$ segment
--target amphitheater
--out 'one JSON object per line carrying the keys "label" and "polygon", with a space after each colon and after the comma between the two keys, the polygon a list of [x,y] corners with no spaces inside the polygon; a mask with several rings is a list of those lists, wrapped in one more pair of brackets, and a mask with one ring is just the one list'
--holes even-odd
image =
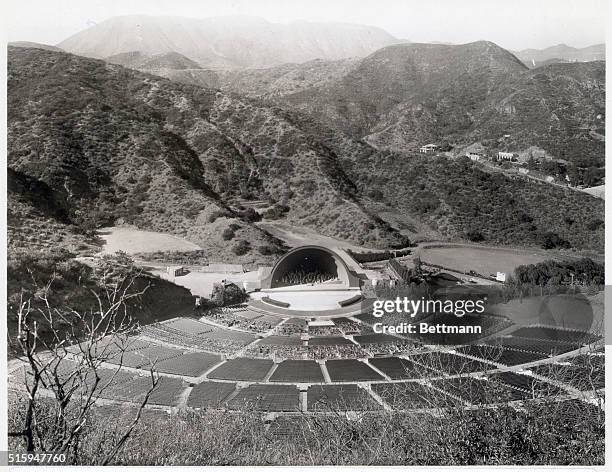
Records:
{"label": "amphitheater", "polygon": [[[359,270],[359,265],[328,249],[307,246],[293,250],[280,259],[247,303],[203,312],[196,317],[192,314],[141,327],[138,335],[122,340],[107,340],[101,344],[107,354],[99,374],[107,383],[100,394],[101,400],[110,404],[128,404],[140,401],[149,388],[151,367],[159,374],[160,382],[150,397],[147,408],[174,411],[178,409],[222,409],[232,411],[256,410],[271,417],[338,412],[356,414],[395,410],[433,412],[450,407],[487,407],[509,402],[517,405],[550,397],[556,400],[588,402],[596,409],[603,409],[604,373],[603,341],[599,336],[586,330],[535,323],[517,323],[508,316],[483,314],[478,321],[484,328],[482,335],[458,345],[439,344],[405,336],[374,333],[370,299],[363,289],[366,278]],[[23,365],[11,364],[9,387],[19,390],[27,373]],[[61,369],[73,369],[82,345],[70,346]]]}

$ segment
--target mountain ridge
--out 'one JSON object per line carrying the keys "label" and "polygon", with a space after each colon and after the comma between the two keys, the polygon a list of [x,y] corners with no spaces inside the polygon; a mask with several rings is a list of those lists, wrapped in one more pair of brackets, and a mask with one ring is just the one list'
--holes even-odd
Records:
{"label": "mountain ridge", "polygon": [[[553,229],[560,239],[577,248],[600,249],[604,241],[597,220],[603,209],[602,201],[574,191],[548,187],[499,175],[492,177],[474,164],[373,147],[362,139],[355,139],[337,127],[325,125],[316,114],[305,113],[298,108],[176,82],[93,59],[36,49],[13,48],[9,49],[9,167],[39,181],[69,199],[73,224],[87,228],[125,223],[152,230],[175,234],[190,240],[224,260],[243,262],[268,261],[274,258],[268,249],[258,255],[259,247],[279,244],[252,225],[253,214],[246,211],[249,200],[262,200],[270,204],[265,217],[308,228],[360,246],[387,248],[405,245],[416,236],[456,240],[468,239],[478,227],[483,240],[491,243],[536,245]],[[461,101],[479,103],[488,87],[484,80],[480,92]],[[245,241],[250,250],[241,255],[232,251],[238,241]],[[490,67],[489,57],[460,67]],[[498,59],[518,66],[504,52]],[[401,94],[406,90],[391,83],[392,91]],[[219,236],[231,229],[230,241]],[[504,75],[495,60],[496,75]],[[490,193],[496,197],[483,200],[480,196]],[[476,195],[470,189],[471,185],[480,188]]]}
{"label": "mountain ridge", "polygon": [[228,68],[263,67],[291,62],[303,62],[317,58],[334,59],[366,55],[382,46],[400,41],[380,28],[342,23],[295,22],[288,24],[272,23],[257,17],[214,17],[199,19],[176,17],[159,17],[139,15],[131,15],[111,18],[67,38],[57,45],[65,51],[89,57],[102,58],[133,51],[149,54],[177,52],[207,68]]}

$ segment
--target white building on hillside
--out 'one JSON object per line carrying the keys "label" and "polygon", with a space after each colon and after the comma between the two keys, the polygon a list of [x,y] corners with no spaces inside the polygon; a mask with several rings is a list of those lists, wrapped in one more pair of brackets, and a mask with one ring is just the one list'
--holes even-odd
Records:
{"label": "white building on hillside", "polygon": [[515,159],[514,153],[508,152],[498,152],[497,156],[497,160],[511,161]]}
{"label": "white building on hillside", "polygon": [[439,148],[439,146],[435,144],[428,144],[423,146],[422,145],[419,149],[419,152],[422,153],[435,153]]}

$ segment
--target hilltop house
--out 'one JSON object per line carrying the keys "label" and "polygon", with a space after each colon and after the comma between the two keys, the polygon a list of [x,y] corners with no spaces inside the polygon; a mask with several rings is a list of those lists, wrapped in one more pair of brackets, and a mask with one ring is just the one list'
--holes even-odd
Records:
{"label": "hilltop house", "polygon": [[435,153],[439,148],[439,146],[435,144],[429,144],[422,146],[419,148],[419,152],[427,154],[428,153]]}
{"label": "hilltop house", "polygon": [[515,156],[514,153],[508,152],[503,152],[499,151],[497,155],[497,160],[499,161],[503,160],[504,161],[511,161],[515,160]]}

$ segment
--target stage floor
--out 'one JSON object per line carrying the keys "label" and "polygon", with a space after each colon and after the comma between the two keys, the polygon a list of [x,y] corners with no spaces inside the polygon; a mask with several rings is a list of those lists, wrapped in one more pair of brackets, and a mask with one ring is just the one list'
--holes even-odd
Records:
{"label": "stage floor", "polygon": [[250,294],[252,299],[259,300],[263,297],[268,297],[274,300],[290,304],[289,310],[312,311],[319,311],[332,310],[340,308],[339,302],[346,300],[361,294],[361,290],[332,290],[328,291],[324,290],[310,291],[302,292],[293,290],[289,291],[284,291],[280,289],[258,291]]}

